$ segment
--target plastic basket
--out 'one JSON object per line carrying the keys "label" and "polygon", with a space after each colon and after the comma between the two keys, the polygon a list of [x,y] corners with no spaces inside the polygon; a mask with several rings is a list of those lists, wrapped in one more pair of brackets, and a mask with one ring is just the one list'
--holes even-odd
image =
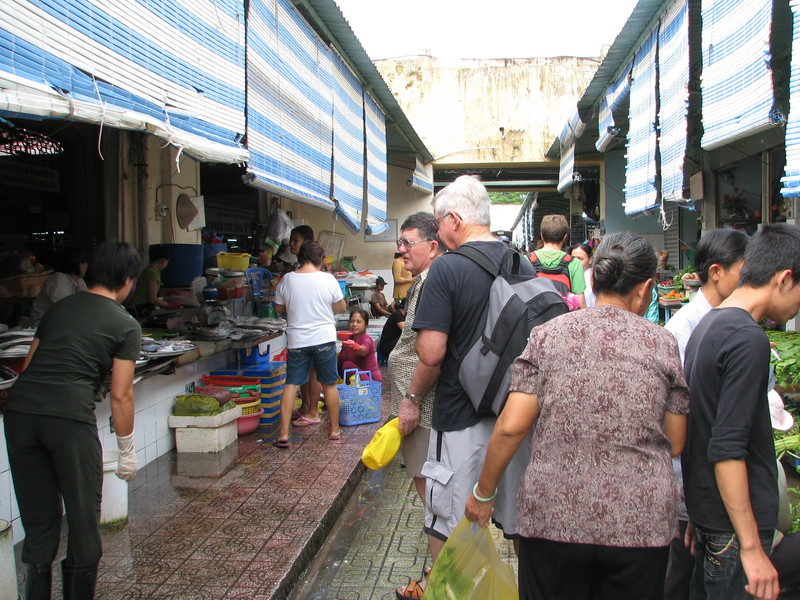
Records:
{"label": "plastic basket", "polygon": [[379,422],[381,414],[381,400],[382,386],[381,382],[372,381],[371,373],[366,371],[345,370],[343,380],[347,381],[350,373],[356,373],[353,385],[341,384],[337,385],[340,398],[339,424],[343,426],[351,426]]}
{"label": "plastic basket", "polygon": [[219,252],[217,255],[217,268],[228,269],[239,271],[244,271],[249,268],[250,260],[250,255],[246,253],[239,253]]}
{"label": "plastic basket", "polygon": [[237,405],[242,409],[241,415],[244,416],[256,413],[261,411],[261,400],[262,399],[258,398],[254,401],[250,402],[237,402]]}

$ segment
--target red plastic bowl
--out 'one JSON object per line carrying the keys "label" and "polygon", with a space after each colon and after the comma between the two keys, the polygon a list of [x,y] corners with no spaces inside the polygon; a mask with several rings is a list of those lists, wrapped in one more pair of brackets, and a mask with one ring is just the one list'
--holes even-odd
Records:
{"label": "red plastic bowl", "polygon": [[344,330],[342,331],[337,331],[337,337],[338,339],[343,341],[351,338],[353,335],[352,331]]}
{"label": "red plastic bowl", "polygon": [[245,435],[253,432],[258,428],[263,411],[263,409],[259,409],[257,412],[250,414],[241,416],[237,418],[238,435]]}

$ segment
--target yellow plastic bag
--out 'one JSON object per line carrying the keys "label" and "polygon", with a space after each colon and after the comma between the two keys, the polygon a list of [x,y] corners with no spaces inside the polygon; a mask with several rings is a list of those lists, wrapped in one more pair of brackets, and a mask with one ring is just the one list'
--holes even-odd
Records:
{"label": "yellow plastic bag", "polygon": [[394,418],[377,430],[372,439],[364,449],[362,453],[362,461],[370,470],[378,470],[390,463],[399,450],[401,442],[401,435],[399,429],[399,418]]}
{"label": "yellow plastic bag", "polygon": [[[464,517],[454,530],[442,549],[429,576],[423,597],[424,600],[518,600],[519,594],[513,567],[503,562],[496,549],[488,527],[479,528]],[[473,533],[473,527],[478,530]]]}

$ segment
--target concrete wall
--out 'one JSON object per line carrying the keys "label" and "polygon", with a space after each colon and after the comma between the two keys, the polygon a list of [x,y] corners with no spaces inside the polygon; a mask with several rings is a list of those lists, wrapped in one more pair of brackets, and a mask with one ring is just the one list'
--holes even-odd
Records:
{"label": "concrete wall", "polygon": [[598,66],[598,60],[574,57],[511,59],[438,59],[426,57],[416,57],[412,59],[376,61],[376,66],[412,124],[440,165],[448,163],[479,163],[540,162],[576,106],[577,101],[591,80]]}
{"label": "concrete wall", "polygon": [[[146,255],[145,245],[163,243],[199,244],[201,240],[200,231],[187,231],[180,228],[177,222],[175,205],[179,195],[184,192],[191,197],[202,193],[200,189],[200,164],[186,155],[178,155],[178,150],[171,146],[163,148],[163,143],[151,136],[141,136],[133,132],[122,132],[119,137],[120,173],[118,190],[120,202],[120,220],[118,233],[109,232],[109,237],[117,237],[133,244]],[[139,169],[146,170],[145,199],[141,200],[139,194]],[[167,206],[167,214],[162,220],[156,217],[156,202]],[[139,167],[137,147],[138,143],[143,143],[145,163]]]}

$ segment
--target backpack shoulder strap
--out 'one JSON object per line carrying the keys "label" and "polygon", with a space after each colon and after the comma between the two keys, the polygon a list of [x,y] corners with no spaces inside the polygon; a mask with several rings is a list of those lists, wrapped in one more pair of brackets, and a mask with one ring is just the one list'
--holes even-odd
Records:
{"label": "backpack shoulder strap", "polygon": [[467,245],[463,245],[458,248],[449,252],[461,255],[471,260],[477,264],[493,277],[495,277],[499,274],[499,270],[489,258],[477,249]]}

